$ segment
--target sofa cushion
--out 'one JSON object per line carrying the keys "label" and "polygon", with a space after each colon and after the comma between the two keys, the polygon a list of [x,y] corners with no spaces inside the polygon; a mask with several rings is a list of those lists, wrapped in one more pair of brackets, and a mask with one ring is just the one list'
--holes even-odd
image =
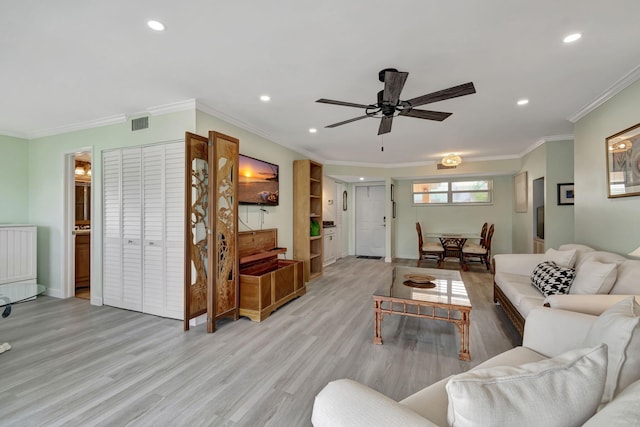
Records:
{"label": "sofa cushion", "polygon": [[596,250],[588,246],[580,244],[563,244],[558,247],[558,250],[561,251],[576,250],[578,257],[581,252],[590,252]]}
{"label": "sofa cushion", "polygon": [[519,427],[538,426],[558,426],[581,425],[594,415],[600,402],[605,384],[607,364],[607,352],[606,345],[601,344],[597,347],[572,350],[557,357],[516,367],[495,367],[488,369],[478,369],[452,377],[446,385],[449,400],[448,411],[448,424],[455,427],[500,425],[515,425]]}
{"label": "sofa cushion", "polygon": [[575,275],[575,271],[571,268],[563,267],[558,265],[552,261],[546,261],[539,264],[534,270],[531,277],[531,284],[540,290],[544,296],[559,294],[564,294],[568,293]]}
{"label": "sofa cushion", "polygon": [[517,308],[522,317],[526,319],[531,311],[534,309],[543,307],[545,299],[540,293],[539,297],[525,297],[521,298],[520,303]]}
{"label": "sofa cushion", "polygon": [[574,268],[579,269],[581,265],[588,261],[597,261],[603,263],[614,263],[620,265],[628,259],[623,256],[612,252],[600,251],[583,252],[577,261]]}
{"label": "sofa cushion", "polygon": [[609,308],[595,320],[585,340],[585,345],[590,346],[605,342],[608,347],[608,358],[607,381],[605,391],[602,397],[602,403],[606,403],[613,399],[615,395],[636,380],[640,379],[640,316],[640,307],[636,302],[634,297],[628,297]]}
{"label": "sofa cushion", "polygon": [[626,295],[640,295],[640,260],[626,260],[622,263],[618,265],[617,272],[617,278],[610,292],[611,294]]}
{"label": "sofa cushion", "polygon": [[617,269],[617,264],[613,263],[603,263],[590,259],[581,264],[579,268],[576,268],[576,272],[574,280],[569,293],[574,294],[608,294],[616,281]]}
{"label": "sofa cushion", "polygon": [[590,420],[585,423],[583,427],[600,427],[604,426],[611,427],[626,427],[636,425],[640,419],[640,381],[636,381],[625,389],[612,401],[599,411]]}
{"label": "sofa cushion", "polygon": [[545,261],[551,261],[562,267],[573,268],[575,264],[576,258],[576,249],[559,251],[554,249],[548,249],[545,253],[543,259]]}
{"label": "sofa cushion", "polygon": [[[399,403],[404,405],[439,426],[447,426],[447,413],[448,399],[446,391],[446,384],[450,378],[445,378],[409,396]],[[489,368],[499,366],[518,366],[527,363],[535,362],[547,359],[546,357],[526,347],[515,347],[496,356],[482,363],[473,369]]]}
{"label": "sofa cushion", "polygon": [[495,282],[500,288],[505,295],[515,307],[519,307],[522,298],[529,297],[536,298],[543,297],[539,290],[531,285],[531,279],[530,275],[526,276],[522,275],[507,273],[496,273],[494,278]]}

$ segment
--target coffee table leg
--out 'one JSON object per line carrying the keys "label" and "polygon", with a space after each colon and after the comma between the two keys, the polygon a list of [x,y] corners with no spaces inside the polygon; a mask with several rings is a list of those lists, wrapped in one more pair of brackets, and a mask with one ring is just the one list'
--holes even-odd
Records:
{"label": "coffee table leg", "polygon": [[467,361],[471,360],[469,348],[469,333],[470,321],[468,312],[461,312],[462,320],[461,318],[461,323],[456,323],[456,325],[460,334],[460,348],[459,359],[462,360]]}
{"label": "coffee table leg", "polygon": [[378,300],[374,300],[374,341],[373,339],[374,344],[382,344],[381,329],[382,317],[382,313],[380,309],[382,302]]}

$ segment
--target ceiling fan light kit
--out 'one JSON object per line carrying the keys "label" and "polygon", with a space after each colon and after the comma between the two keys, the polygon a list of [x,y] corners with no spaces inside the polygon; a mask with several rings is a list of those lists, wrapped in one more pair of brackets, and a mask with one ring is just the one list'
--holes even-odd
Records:
{"label": "ceiling fan light kit", "polygon": [[379,135],[391,132],[393,117],[404,116],[429,120],[442,121],[449,117],[453,113],[424,110],[414,108],[427,104],[475,93],[475,86],[470,82],[431,93],[407,100],[400,100],[401,93],[409,73],[401,72],[394,68],[387,68],[380,71],[378,76],[380,81],[384,83],[384,90],[377,92],[377,103],[367,105],[320,98],[315,102],[365,109],[364,115],[326,126],[329,129],[369,117],[381,119],[378,134]]}

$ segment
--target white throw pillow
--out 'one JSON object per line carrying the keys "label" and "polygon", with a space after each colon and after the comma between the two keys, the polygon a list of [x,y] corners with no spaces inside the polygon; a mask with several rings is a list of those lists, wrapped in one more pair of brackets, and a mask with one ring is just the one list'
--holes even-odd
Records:
{"label": "white throw pillow", "polygon": [[560,266],[569,268],[573,268],[576,260],[576,249],[559,251],[552,249],[548,249],[544,254],[543,261],[552,261]]}
{"label": "white throw pillow", "polygon": [[574,280],[569,292],[571,294],[608,294],[616,281],[617,271],[617,266],[615,263],[611,264],[603,263],[592,260],[587,260],[577,268]]}
{"label": "white throw pillow", "polygon": [[632,383],[640,378],[640,316],[640,307],[636,302],[634,297],[630,296],[614,305],[601,314],[594,322],[585,340],[585,345],[592,346],[602,343],[606,343],[608,347],[608,358],[607,381],[604,393],[602,397],[602,403],[605,404],[611,400],[622,390]]}
{"label": "white throw pillow", "polygon": [[450,426],[458,427],[477,426],[516,426],[520,427],[581,425],[594,415],[600,403],[605,384],[607,368],[607,348],[601,344],[597,347],[573,350],[553,358],[536,362],[524,364],[519,367],[497,367],[473,370],[453,377],[447,382],[446,388],[449,400],[448,409],[448,421]]}

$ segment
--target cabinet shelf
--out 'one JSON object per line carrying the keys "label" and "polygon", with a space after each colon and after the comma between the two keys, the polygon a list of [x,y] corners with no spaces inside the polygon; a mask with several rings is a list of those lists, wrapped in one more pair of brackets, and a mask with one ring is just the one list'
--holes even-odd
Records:
{"label": "cabinet shelf", "polygon": [[294,258],[305,261],[305,280],[310,280],[322,274],[322,255],[323,251],[322,242],[322,233],[318,236],[309,236],[311,221],[322,223],[322,186],[323,172],[322,165],[311,160],[295,160],[294,165]]}

